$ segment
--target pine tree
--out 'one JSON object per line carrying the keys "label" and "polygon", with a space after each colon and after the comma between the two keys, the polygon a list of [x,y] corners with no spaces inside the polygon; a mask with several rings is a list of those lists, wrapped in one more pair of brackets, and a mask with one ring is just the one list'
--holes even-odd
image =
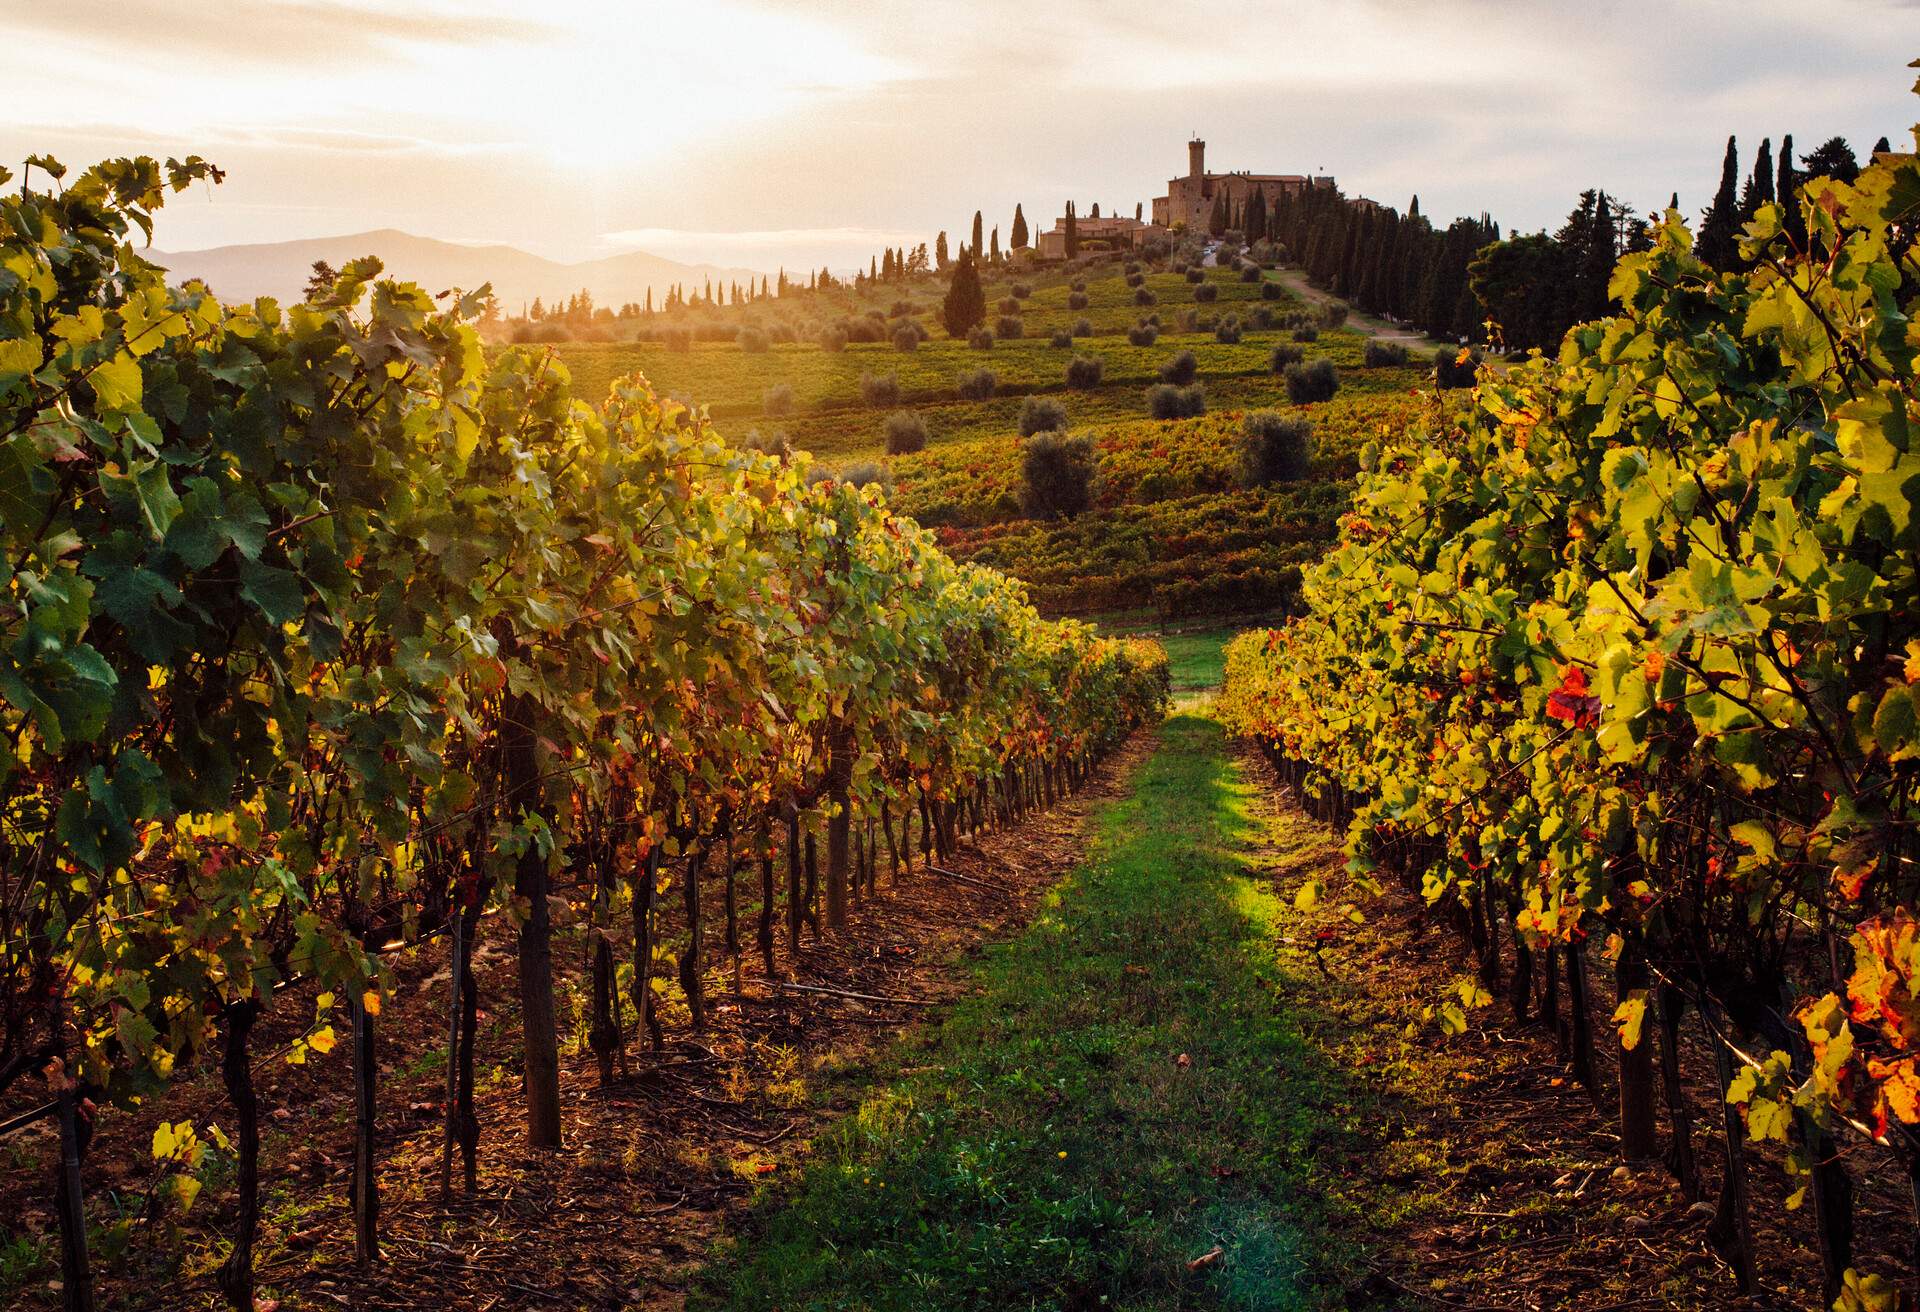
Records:
{"label": "pine tree", "polygon": [[1892,148],[1889,138],[1883,134],[1875,143],[1870,156],[1891,153]]}
{"label": "pine tree", "polygon": [[1825,176],[1849,184],[1856,180],[1860,167],[1851,148],[1844,138],[1836,136],[1829,139],[1806,157],[1802,176],[1808,178]]}
{"label": "pine tree", "polygon": [[942,308],[942,323],[952,338],[962,338],[984,321],[986,314],[985,296],[978,273],[970,253],[964,250],[956,264]]}
{"label": "pine tree", "polygon": [[1010,241],[1012,249],[1019,250],[1027,248],[1029,241],[1029,229],[1023,213],[1022,207],[1017,202],[1015,214],[1010,232]]}
{"label": "pine tree", "polygon": [[1730,135],[1726,148],[1720,184],[1712,203],[1703,213],[1701,226],[1695,242],[1695,251],[1704,262],[1719,270],[1731,270],[1737,261],[1737,232],[1739,225],[1739,171],[1736,139]]}

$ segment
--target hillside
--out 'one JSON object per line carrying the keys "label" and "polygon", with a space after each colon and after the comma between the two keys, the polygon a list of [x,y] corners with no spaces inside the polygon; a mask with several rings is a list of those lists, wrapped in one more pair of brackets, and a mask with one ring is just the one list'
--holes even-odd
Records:
{"label": "hillside", "polygon": [[[638,371],[668,396],[702,408],[731,439],[804,448],[833,471],[887,482],[894,506],[937,531],[948,551],[1008,571],[1028,583],[1037,603],[1050,613],[1167,619],[1267,612],[1292,605],[1300,569],[1330,542],[1362,445],[1398,429],[1432,399],[1431,358],[1368,366],[1365,336],[1297,296],[1276,268],[1189,266],[1192,251],[1155,262],[1108,257],[1073,269],[998,270],[987,278],[988,325],[1019,330],[985,344],[950,338],[937,322],[942,278],[643,319],[638,340],[554,344],[581,395],[601,396],[616,377]],[[1091,505],[1072,519],[1029,518],[1020,508],[1021,416],[1031,397],[1059,405],[1065,431],[1091,439],[1095,464]],[[1260,409],[1298,415],[1315,425],[1315,453],[1305,478],[1253,488],[1242,483],[1241,441],[1245,415]],[[1182,353],[1190,353],[1205,414],[1160,420],[1149,414],[1148,392]],[[1274,361],[1276,349],[1335,365],[1340,389],[1330,401],[1294,405]],[[910,411],[926,429],[925,450],[888,456],[885,428],[900,411]],[[1069,386],[1067,368],[1075,358],[1098,361],[1098,381]],[[903,324],[917,325],[911,350],[891,340]],[[1149,339],[1138,329],[1148,315],[1159,325]],[[877,340],[837,342],[836,330]]]}
{"label": "hillside", "polygon": [[377,255],[396,278],[415,281],[432,292],[455,287],[472,289],[490,281],[503,307],[514,313],[537,297],[550,301],[587,289],[598,304],[644,303],[650,292],[657,303],[674,284],[703,285],[707,279],[725,283],[760,279],[758,271],[705,264],[685,264],[642,252],[631,252],[580,263],[557,262],[505,245],[465,245],[385,229],[347,235],[269,243],[231,245],[184,252],[153,252],[151,258],[169,271],[173,281],[201,278],[226,301],[235,302],[270,296],[287,303],[301,298],[313,262],[323,260],[336,268],[360,256]]}

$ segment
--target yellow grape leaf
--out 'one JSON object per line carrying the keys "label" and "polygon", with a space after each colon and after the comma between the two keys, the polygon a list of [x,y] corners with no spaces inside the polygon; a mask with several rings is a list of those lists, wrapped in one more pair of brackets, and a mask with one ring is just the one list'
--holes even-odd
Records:
{"label": "yellow grape leaf", "polygon": [[202,1187],[201,1182],[192,1176],[181,1174],[175,1174],[169,1178],[168,1184],[173,1195],[183,1213],[190,1210]]}
{"label": "yellow grape leaf", "polygon": [[1307,880],[1297,892],[1294,901],[1295,910],[1304,912],[1312,910],[1318,903],[1321,891],[1319,881]]}
{"label": "yellow grape leaf", "polygon": [[1616,1009],[1612,1018],[1619,1034],[1619,1040],[1622,1048],[1629,1051],[1636,1049],[1641,1041],[1647,1005],[1647,990],[1635,989]]}
{"label": "yellow grape leaf", "polygon": [[330,1026],[323,1026],[312,1033],[307,1039],[307,1045],[314,1051],[324,1055],[330,1053],[336,1045],[336,1036]]}
{"label": "yellow grape leaf", "polygon": [[379,992],[373,989],[365,990],[362,996],[362,1006],[367,1015],[377,1017],[380,1013],[381,1001]]}

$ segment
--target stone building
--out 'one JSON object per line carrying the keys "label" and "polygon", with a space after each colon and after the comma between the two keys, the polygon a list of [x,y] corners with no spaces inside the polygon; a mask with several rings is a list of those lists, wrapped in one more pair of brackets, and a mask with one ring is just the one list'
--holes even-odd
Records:
{"label": "stone building", "polygon": [[1263,193],[1269,213],[1282,193],[1302,191],[1310,187],[1335,185],[1334,177],[1299,174],[1256,174],[1248,172],[1212,173],[1205,170],[1205,142],[1197,138],[1189,142],[1189,169],[1186,176],[1169,179],[1167,194],[1152,201],[1152,220],[1157,227],[1201,229],[1208,227],[1218,196],[1225,193],[1231,213],[1238,215],[1255,192]]}
{"label": "stone building", "polygon": [[[1143,222],[1130,216],[1108,216],[1097,218],[1076,216],[1076,225],[1080,251],[1138,249],[1156,234],[1166,236],[1165,227]],[[1040,258],[1051,260],[1063,259],[1066,255],[1066,222],[1064,216],[1056,220],[1052,230],[1039,234],[1036,241]]]}

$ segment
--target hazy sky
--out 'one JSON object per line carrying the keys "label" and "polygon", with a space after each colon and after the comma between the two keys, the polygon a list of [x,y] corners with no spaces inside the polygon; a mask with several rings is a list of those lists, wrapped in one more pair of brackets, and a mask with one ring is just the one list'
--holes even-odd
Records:
{"label": "hazy sky", "polygon": [[1415,192],[1431,217],[1485,209],[1513,229],[1556,223],[1580,188],[1598,184],[1647,209],[1677,189],[1690,212],[1707,200],[1727,133],[1739,133],[1745,161],[1761,137],[1792,132],[1801,153],[1837,132],[1863,150],[1883,132],[1903,144],[1920,110],[1906,62],[1920,53],[1920,3],[1904,0],[1294,0],[1218,5],[1172,0],[808,0],[600,0],[0,0],[0,47],[11,52],[0,104],[0,161],[48,151],[76,166],[113,153],[204,154],[230,171],[226,186],[169,204],[155,244],[172,250],[395,227],[460,241],[506,241],[559,259],[589,259],[627,247],[764,268],[852,262],[879,246],[963,231],[977,207],[1006,230],[1016,201],[1044,228],[1067,198],[1129,210],[1185,168],[1185,139],[1197,130],[1214,169],[1333,172],[1347,190],[1401,205]]}

